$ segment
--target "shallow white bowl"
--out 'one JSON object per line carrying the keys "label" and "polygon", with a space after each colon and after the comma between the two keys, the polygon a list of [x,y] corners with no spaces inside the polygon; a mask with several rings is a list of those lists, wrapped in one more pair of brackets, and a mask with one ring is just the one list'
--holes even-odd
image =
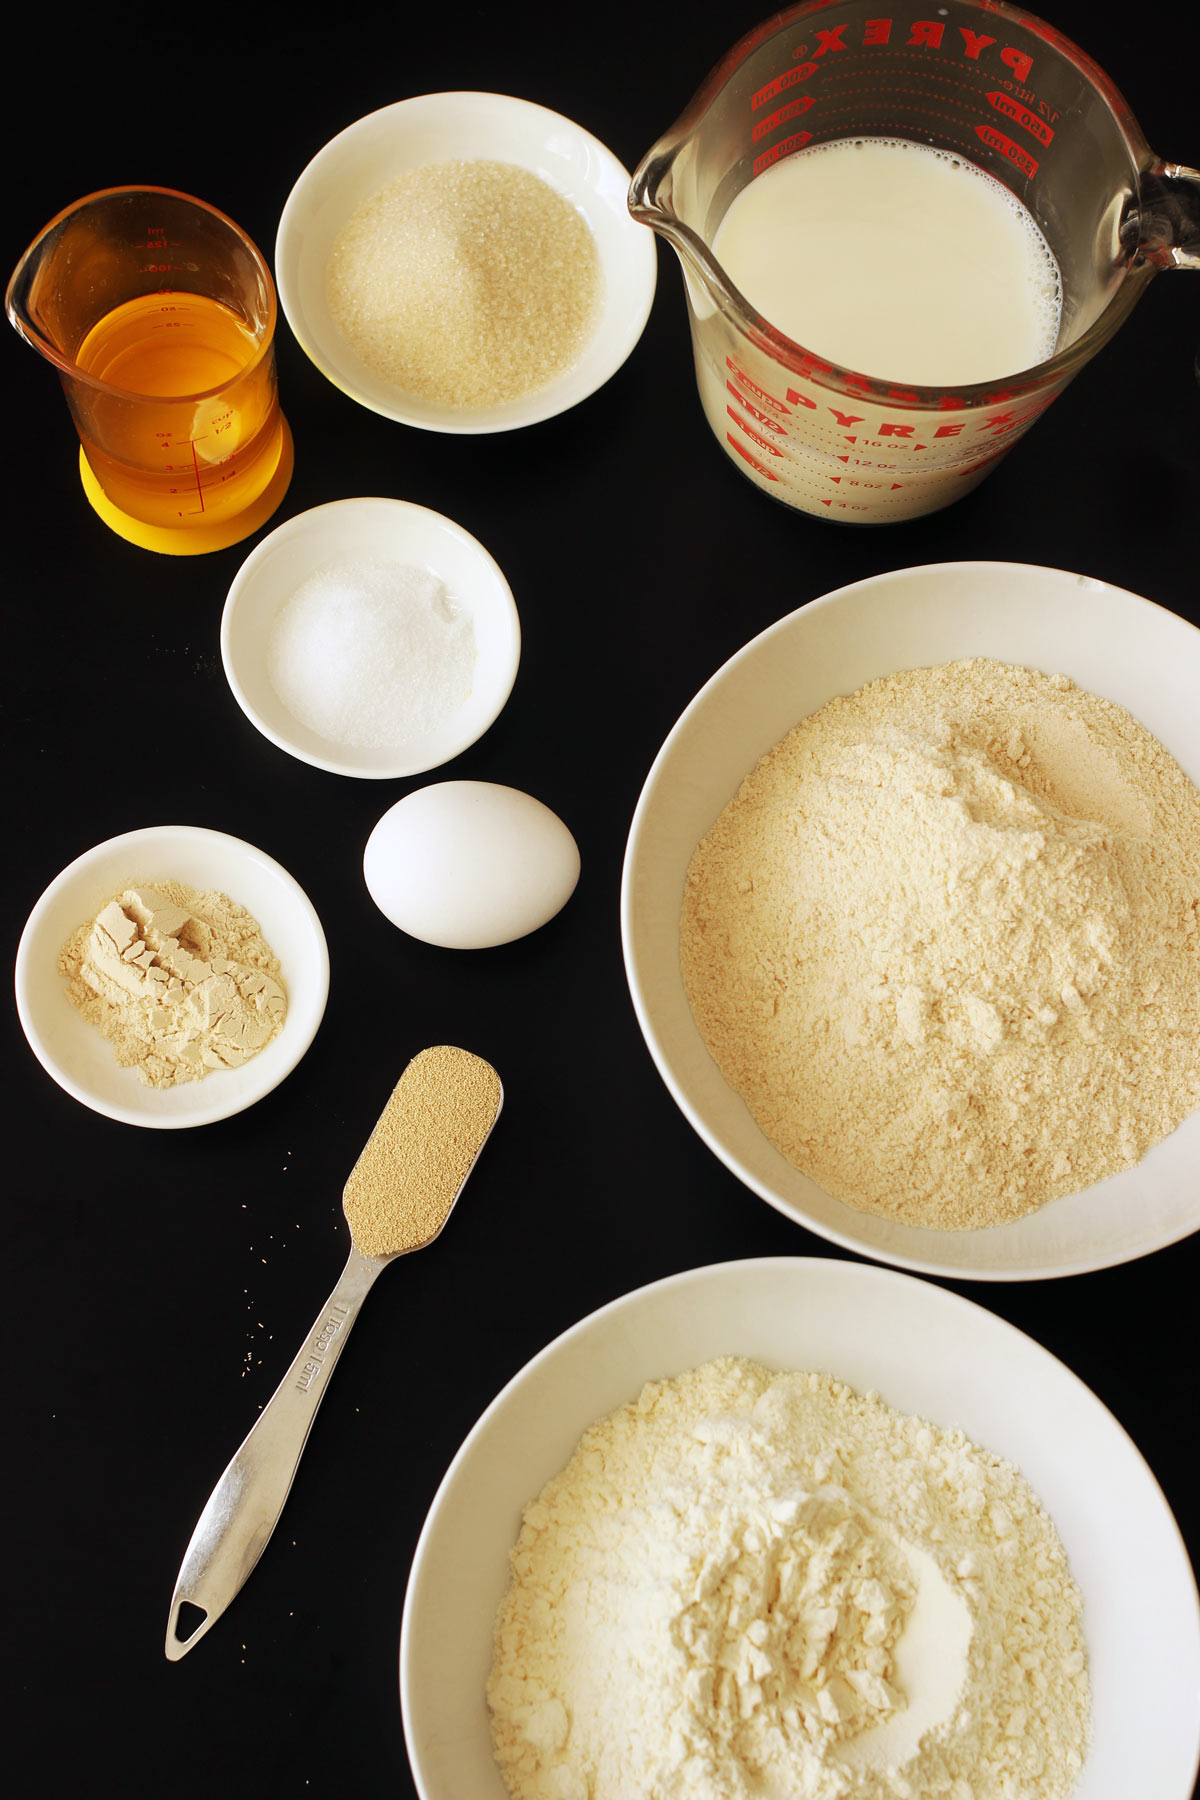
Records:
{"label": "shallow white bowl", "polygon": [[1058,1530],[1085,1600],[1085,1627],[1093,1686],[1093,1744],[1073,1800],[1190,1799],[1200,1745],[1200,1621],[1194,1577],[1174,1519],[1149,1469],[1114,1417],[1066,1367],[1013,1327],[953,1293],[887,1270],[833,1260],[779,1258],[730,1263],[689,1271],[626,1295],[572,1327],[533,1359],[498,1396],[466,1439],[438,1490],[418,1544],[404,1607],[400,1660],[401,1697],[408,1750],[421,1800],[505,1800],[505,1787],[492,1759],[485,1691],[496,1611],[508,1581],[507,1552],[517,1538],[522,1508],[565,1463],[587,1425],[635,1397],[646,1380],[675,1375],[718,1355],[739,1354],[780,1370],[823,1370],[943,1427],[961,1427],[973,1441],[1015,1462],[1044,1502]]}
{"label": "shallow white bowl", "polygon": [[[164,826],[133,831],[106,841],[77,858],[55,878],[35,905],[20,939],[15,970],[16,1001],[22,1027],[37,1058],[61,1088],[92,1110],[125,1123],[154,1128],[190,1127],[210,1123],[244,1110],[277,1086],[299,1061],[311,1043],[323,1016],[329,985],[328,953],[322,926],[307,896],[283,867],[252,844],[200,827]],[[240,1068],[215,1071],[203,1079],[160,1091],[143,1085],[134,1069],[117,1066],[112,1045],[70,1004],[57,964],[61,949],[72,933],[126,886],[176,879],[196,890],[220,890],[251,912],[279,960],[289,1005],[283,1028],[274,1040]]]}
{"label": "shallow white bowl", "polygon": [[679,970],[679,922],[687,867],[696,846],[756,763],[792,726],[836,696],[894,672],[980,655],[1068,676],[1085,689],[1122,704],[1163,742],[1193,781],[1200,781],[1200,630],[1139,596],[1081,575],[1009,563],[956,563],[902,570],[850,585],[813,601],[753,639],[712,677],[679,719],[653,765],[636,808],[626,852],[622,894],[622,928],[626,970],[637,1018],[660,1074],[690,1123],[731,1172],[785,1215],[837,1244],[900,1266],[966,1278],[1031,1279],[1112,1266],[1176,1241],[1200,1227],[1200,1112],[1134,1167],[1010,1224],[965,1233],[904,1226],[836,1201],[776,1152],[713,1062],[691,1015]]}
{"label": "shallow white bowl", "polygon": [[[520,624],[511,590],[495,560],[466,530],[441,514],[405,501],[383,498],[354,498],[328,503],[291,518],[264,538],[243,562],[229,591],[221,620],[221,654],[228,682],[239,705],[259,731],[288,754],[331,772],[363,778],[395,778],[420,773],[451,760],[482,736],[502,710],[515,681],[520,655]],[[457,609],[472,620],[476,645],[475,677],[468,701],[435,728],[397,748],[357,748],[330,742],[295,718],[276,693],[268,674],[269,649],[275,620],[294,591],[314,573],[386,561],[428,569],[441,579]]]}
{"label": "shallow white bowl", "polygon": [[[627,202],[630,175],[605,146],[572,121],[531,102],[492,93],[452,92],[415,96],[379,110],[348,126],[313,158],[296,182],[282,212],[276,243],[276,282],[283,311],[301,348],[328,379],[360,404],[402,423],[443,432],[488,433],[529,425],[567,410],[601,387],[625,361],[644,330],[655,291],[657,264],[654,237],[630,218]],[[326,271],[332,247],[346,223],[368,199],[409,169],[451,160],[489,160],[514,164],[537,175],[572,204],[588,224],[597,247],[605,286],[601,319],[576,365],[537,392],[488,408],[466,409],[425,400],[379,378],[352,350],[332,320],[326,298]]]}

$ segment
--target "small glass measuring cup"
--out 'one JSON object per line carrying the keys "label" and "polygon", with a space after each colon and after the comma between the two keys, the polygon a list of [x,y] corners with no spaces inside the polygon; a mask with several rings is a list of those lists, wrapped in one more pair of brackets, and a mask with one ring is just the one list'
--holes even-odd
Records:
{"label": "small glass measuring cup", "polygon": [[178,555],[209,551],[239,542],[265,522],[283,498],[292,472],[291,439],[279,408],[274,353],[277,303],[269,269],[255,246],[232,220],[200,200],[164,187],[116,187],[86,196],[53,218],[25,253],[9,281],[7,313],[17,332],[57,369],[81,440],[80,470],[87,499],[112,530],[144,547]]}
{"label": "small glass measuring cup", "polygon": [[[976,485],[1122,323],[1156,271],[1170,267],[1200,268],[1200,172],[1154,157],[1122,96],[1094,62],[1048,24],[999,0],[946,0],[901,12],[884,0],[811,0],[772,17],[741,40],[716,67],[675,125],[645,155],[630,184],[630,211],[673,244],[683,268],[698,386],[707,421],[736,466],[773,496],[802,511],[847,522],[881,524],[941,509]],[[732,202],[754,178],[793,152],[833,139],[903,138],[945,151],[1000,181],[1030,212],[1058,263],[1062,284],[1060,329],[1054,355],[1001,380],[947,388],[901,384],[842,367],[790,339],[754,310],[714,257],[713,239]],[[886,273],[879,273],[880,306],[887,306]]]}

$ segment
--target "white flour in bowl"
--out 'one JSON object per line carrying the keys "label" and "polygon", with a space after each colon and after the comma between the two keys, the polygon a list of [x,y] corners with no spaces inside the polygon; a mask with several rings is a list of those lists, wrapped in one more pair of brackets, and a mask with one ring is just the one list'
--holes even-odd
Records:
{"label": "white flour in bowl", "polygon": [[567,1466],[526,1509],[498,1625],[488,1696],[497,1759],[514,1800],[1065,1800],[1081,1770],[1088,1734],[1089,1689],[1079,1595],[1053,1524],[1017,1469],[964,1437],[901,1413],[822,1374],[776,1374],[748,1360],[724,1358],[660,1383],[586,1432]]}

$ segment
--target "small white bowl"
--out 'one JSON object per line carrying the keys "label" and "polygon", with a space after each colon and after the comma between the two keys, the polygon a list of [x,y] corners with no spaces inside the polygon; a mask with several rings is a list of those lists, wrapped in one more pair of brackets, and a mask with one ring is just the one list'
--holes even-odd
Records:
{"label": "small white bowl", "polygon": [[[321,924],[305,893],[283,867],[256,847],[232,836],[199,827],[165,826],[132,831],[104,842],[75,859],[46,889],[29,916],[17,952],[15,982],[18,1015],[33,1053],[60,1087],[92,1110],[127,1124],[162,1129],[201,1126],[243,1111],[273,1089],[291,1072],[312,1042],[324,1013],[329,983],[328,951]],[[215,1071],[203,1079],[160,1090],[143,1085],[135,1069],[117,1065],[112,1044],[74,1009],[56,965],[63,946],[75,930],[125,887],[169,879],[180,881],[197,891],[221,891],[251,912],[279,961],[289,1004],[284,1025],[275,1039],[240,1068]]]}
{"label": "small white bowl", "polygon": [[[282,213],[276,243],[276,282],[283,311],[299,344],[319,370],[353,400],[389,418],[420,428],[455,433],[490,433],[530,425],[568,410],[604,384],[626,360],[642,334],[654,296],[657,268],[654,237],[631,219],[628,209],[629,174],[605,146],[573,122],[535,103],[492,93],[452,92],[415,96],[379,110],[348,126],[313,158],[294,185]],[[423,399],[381,379],[354,353],[332,320],[326,298],[326,271],[331,251],[344,226],[365,202],[409,169],[453,160],[487,160],[514,164],[538,176],[574,206],[590,227],[602,268],[604,292],[600,321],[576,364],[536,392],[489,408],[467,409]]]}
{"label": "small white bowl", "polygon": [[1200,783],[1200,630],[1145,599],[1085,576],[1011,563],[955,563],[901,570],[835,590],[777,622],[737,653],[702,688],[667,738],[644,785],[629,834],[622,886],[622,926],[626,971],[639,1024],[662,1078],[694,1129],[735,1175],[779,1211],[830,1241],[899,1266],[961,1278],[1013,1280],[1049,1277],[1116,1265],[1170,1244],[1200,1228],[1200,1112],[1193,1115],[1134,1167],[1006,1225],[959,1232],[904,1226],[833,1199],[777,1152],[713,1062],[692,1016],[680,973],[679,934],[686,870],[696,846],[761,757],[797,723],[836,696],[898,671],[982,656],[1070,677],[1082,688],[1121,704],[1158,737],[1193,781]]}
{"label": "small white bowl", "polygon": [[[481,737],[499,715],[512,689],[520,658],[520,624],[512,593],[498,565],[478,541],[453,521],[417,504],[386,498],[355,498],[328,503],[291,518],[266,536],[243,562],[227,595],[221,626],[221,653],[227,679],[238,704],[261,733],[286,752],[316,767],[348,776],[382,779],[419,774],[453,759]],[[471,618],[476,644],[475,680],[467,701],[433,729],[397,748],[358,748],[331,742],[302,723],[285,706],[269,680],[268,657],[274,624],[285,603],[303,582],[319,571],[389,562],[426,568],[440,578],[460,613]]]}
{"label": "small white bowl", "polygon": [[944,1428],[961,1427],[975,1443],[1015,1463],[1049,1510],[1080,1588],[1093,1691],[1092,1744],[1072,1800],[1151,1795],[1157,1800],[1190,1800],[1200,1746],[1200,1617],[1194,1579],[1176,1522],[1153,1475],[1121,1426],[1082,1382],[1033,1340],[982,1308],[950,1292],[892,1271],[835,1259],[773,1258],[702,1267],[637,1290],[583,1319],[543,1350],[504,1388],[467,1437],[438,1489],[418,1543],[404,1604],[399,1684],[409,1755],[420,1800],[506,1800],[506,1788],[492,1756],[485,1687],[493,1652],[493,1629],[524,1507],[564,1465],[588,1425],[636,1397],[645,1382],[679,1374],[719,1355],[740,1355],[778,1370],[822,1370]]}

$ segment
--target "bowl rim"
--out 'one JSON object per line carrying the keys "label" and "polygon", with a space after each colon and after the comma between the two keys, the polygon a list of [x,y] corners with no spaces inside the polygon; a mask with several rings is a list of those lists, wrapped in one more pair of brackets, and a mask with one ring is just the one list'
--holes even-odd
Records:
{"label": "bowl rim", "polygon": [[[450,435],[489,435],[538,424],[572,409],[600,390],[623,367],[644,333],[657,289],[658,257],[654,236],[630,217],[623,265],[636,280],[637,302],[623,305],[626,327],[619,337],[614,360],[606,358],[605,371],[585,391],[571,392],[569,378],[577,363],[543,387],[491,408],[468,409],[433,419],[405,403],[411,398],[397,387],[394,400],[387,399],[385,383],[375,392],[364,391],[342,372],[334,374],[309,323],[293,274],[298,272],[308,198],[306,190],[366,133],[379,130],[385,119],[480,103],[522,114],[561,135],[569,132],[588,152],[593,170],[606,169],[627,196],[632,176],[614,152],[581,124],[540,103],[489,89],[438,90],[411,95],[372,110],[347,124],[314,153],[294,181],[280,214],[274,250],[275,283],[281,310],[300,348],[322,375],[351,400],[382,417],[418,429]],[[582,185],[595,187],[595,175]]]}
{"label": "bowl rim", "polygon": [[[281,1084],[307,1053],[323,1019],[331,980],[327,940],[315,907],[296,879],[274,858],[247,840],[209,827],[173,823],[134,829],[108,838],[79,854],[56,875],[36,899],[21,933],[14,966],[14,1000],[24,1036],[39,1064],[63,1091],[93,1112],[127,1125],[149,1129],[187,1129],[217,1122],[246,1110]],[[287,1055],[264,1086],[261,1068],[255,1071],[255,1058],[238,1070],[221,1071],[232,1078],[189,1114],[155,1114],[136,1106],[105,1099],[72,1073],[50,1046],[40,1027],[41,1008],[35,987],[41,979],[33,963],[34,945],[46,917],[78,878],[105,858],[126,851],[137,853],[171,836],[186,836],[198,845],[217,842],[240,859],[255,863],[276,881],[311,938],[312,961],[307,970],[313,987],[306,1012],[298,1017]],[[289,1007],[279,1042],[286,1036],[293,1019],[292,995],[289,989]],[[205,1082],[190,1084],[203,1102]],[[244,1072],[257,1080],[238,1080]]]}
{"label": "bowl rim", "polygon": [[[262,736],[291,757],[329,773],[365,780],[393,780],[421,775],[452,762],[482,738],[499,717],[511,695],[519,670],[522,647],[521,619],[511,587],[494,555],[464,526],[436,509],[397,497],[351,496],[318,504],[283,521],[259,541],[237,569],[223,604],[219,637],[222,664],[228,686],[241,711]],[[337,513],[350,522],[357,513],[386,509],[399,521],[425,520],[457,539],[467,553],[478,562],[483,575],[477,592],[488,596],[486,604],[505,625],[509,652],[488,664],[495,677],[494,703],[479,728],[453,741],[456,746],[432,763],[419,757],[400,758],[382,767],[366,767],[353,760],[349,750],[327,756],[306,748],[271,724],[253,705],[240,676],[235,641],[238,612],[252,605],[257,577],[280,545],[321,527],[317,522]]]}
{"label": "bowl rim", "polygon": [[[466,1432],[430,1501],[409,1568],[401,1616],[398,1671],[403,1733],[412,1775],[421,1800],[445,1800],[428,1785],[418,1756],[414,1723],[417,1646],[413,1642],[417,1609],[427,1602],[421,1592],[446,1503],[480,1442],[513,1398],[534,1382],[562,1353],[626,1313],[653,1304],[659,1296],[693,1287],[699,1292],[711,1284],[768,1282],[776,1277],[803,1282],[814,1280],[920,1296],[923,1306],[932,1289],[932,1303],[946,1315],[957,1315],[1025,1357],[1031,1354],[1078,1403],[1089,1409],[1137,1473],[1183,1577],[1178,1598],[1187,1609],[1191,1658],[1200,1662],[1200,1594],[1180,1527],[1160,1482],[1130,1433],[1100,1396],[1064,1361],[1030,1333],[975,1300],[904,1269],[832,1256],[769,1255],[725,1260],[678,1270],[617,1295],[566,1326],[510,1376]],[[971,1440],[1025,1470],[1014,1445],[984,1443],[968,1429]],[[1192,1720],[1193,1777],[1200,1764],[1200,1710]],[[967,1429],[955,1420],[934,1418],[945,1429]],[[906,1411],[899,1396],[884,1394],[885,1403]],[[846,1373],[822,1364],[826,1372],[857,1385]],[[578,1438],[594,1420],[585,1417],[574,1435]],[[888,1360],[885,1343],[877,1352],[881,1367]],[[497,1795],[504,1781],[497,1771]],[[1037,1479],[1026,1475],[1036,1490]]]}
{"label": "bowl rim", "polygon": [[[907,565],[856,580],[813,597],[766,626],[726,658],[704,682],[678,716],[656,754],[640,790],[631,820],[622,865],[620,904],[622,955],[631,1003],[647,1049],[671,1097],[701,1141],[742,1184],[796,1225],[847,1251],[911,1273],[954,1279],[1005,1282],[1046,1280],[1115,1267],[1183,1240],[1200,1229],[1200,1221],[1161,1230],[1152,1240],[1130,1253],[1119,1246],[1058,1261],[1050,1259],[1034,1267],[976,1266],[876,1246],[847,1229],[806,1214],[745,1165],[735,1151],[724,1144],[688,1096],[675,1073],[663,1037],[653,1019],[635,948],[634,890],[647,815],[654,803],[657,785],[679,739],[725,679],[807,616],[814,616],[852,596],[921,576],[956,577],[1003,571],[1008,575],[1034,574],[1116,596],[1157,619],[1190,642],[1200,639],[1200,627],[1155,601],[1103,579],[1047,565],[993,558],[950,560]],[[944,1235],[929,1227],[930,1240]]]}

